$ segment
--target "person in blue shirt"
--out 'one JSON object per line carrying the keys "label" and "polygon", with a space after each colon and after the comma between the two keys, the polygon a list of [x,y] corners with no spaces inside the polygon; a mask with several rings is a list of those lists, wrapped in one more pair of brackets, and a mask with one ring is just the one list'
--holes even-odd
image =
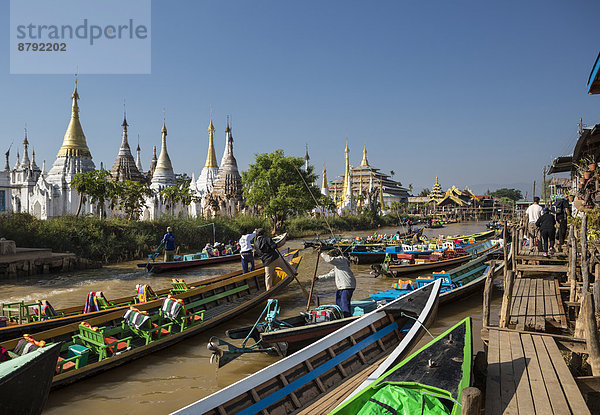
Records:
{"label": "person in blue shirt", "polygon": [[174,260],[175,242],[175,237],[172,232],[172,228],[167,226],[167,232],[164,236],[162,242],[165,247],[165,252],[164,261],[169,262]]}

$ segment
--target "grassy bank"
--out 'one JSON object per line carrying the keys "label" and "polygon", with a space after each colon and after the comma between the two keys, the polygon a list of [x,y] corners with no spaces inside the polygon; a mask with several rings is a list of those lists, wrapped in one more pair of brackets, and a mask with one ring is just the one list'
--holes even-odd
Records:
{"label": "grassy bank", "polygon": [[[187,219],[167,217],[152,221],[133,221],[122,219],[101,219],[94,217],[82,217],[68,216],[47,220],[39,220],[28,214],[0,215],[0,237],[16,241],[17,247],[50,248],[55,252],[72,252],[81,257],[108,263],[143,258],[157,248],[166,230],[167,226],[171,226],[176,237],[176,243],[184,253],[202,249],[213,237],[211,226],[202,226],[214,221],[217,241],[238,240],[243,229],[252,229],[260,227],[270,230],[269,222],[261,217],[241,216],[234,218],[216,218],[209,220],[199,218]],[[334,232],[375,229],[379,226],[391,226],[397,223],[397,217],[368,215],[362,215],[327,218]],[[299,217],[286,220],[285,227],[291,239],[316,234],[326,235],[330,233],[324,218]]]}

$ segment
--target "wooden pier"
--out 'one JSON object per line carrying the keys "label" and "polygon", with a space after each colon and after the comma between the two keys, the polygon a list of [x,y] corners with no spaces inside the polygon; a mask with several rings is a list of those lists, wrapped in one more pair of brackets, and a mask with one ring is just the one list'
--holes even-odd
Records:
{"label": "wooden pier", "polygon": [[543,257],[537,249],[522,246],[524,228],[517,226],[511,228],[504,225],[504,235],[512,232],[512,239],[505,238],[505,244],[511,243],[512,249],[504,251],[505,268],[503,301],[498,326],[491,326],[489,314],[492,284],[486,284],[484,295],[484,327],[482,331],[482,339],[487,346],[487,373],[485,389],[485,414],[581,414],[600,413],[597,402],[600,391],[600,349],[590,281],[590,268],[595,264],[596,280],[600,280],[600,263],[591,264],[587,245],[584,219],[582,226],[580,255],[573,228],[569,235],[568,252]]}
{"label": "wooden pier", "polygon": [[528,415],[533,414],[547,415],[552,414],[563,414],[584,415],[590,412],[573,376],[569,370],[553,337],[508,330],[489,329],[489,334],[487,378],[486,383],[486,414],[494,415],[507,413]]}

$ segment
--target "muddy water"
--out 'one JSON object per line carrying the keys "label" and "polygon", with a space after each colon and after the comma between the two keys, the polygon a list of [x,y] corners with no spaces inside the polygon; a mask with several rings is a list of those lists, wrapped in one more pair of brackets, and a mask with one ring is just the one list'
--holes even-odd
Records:
{"label": "muddy water", "polygon": [[[210,353],[205,347],[211,335],[225,337],[225,329],[253,323],[262,310],[261,306],[229,322],[166,349],[94,377],[51,393],[44,414],[158,414],[168,413],[222,388],[278,360],[278,358],[259,354],[244,355],[218,370],[209,364]],[[103,290],[108,299],[134,295],[136,283],[149,283],[156,289],[168,287],[173,277],[194,281],[235,270],[239,267],[238,263],[223,264],[208,268],[152,276],[137,268],[134,261],[100,269],[48,277],[40,277],[0,283],[0,302],[46,298],[57,308],[80,305],[89,291]],[[482,348],[479,336],[481,325],[481,295],[476,295],[440,309],[437,321],[430,331],[435,336],[466,316],[472,316],[474,323],[474,350]],[[372,277],[368,265],[352,265],[358,281],[353,299],[365,298],[370,293],[390,288],[392,280]],[[292,282],[278,298],[284,317],[295,315],[306,307],[306,300],[297,282]],[[442,229],[425,230],[425,235],[443,235],[470,234],[484,230],[485,223],[452,224]],[[314,272],[316,255],[312,250],[304,250],[298,276],[307,286]],[[315,290],[323,304],[335,302],[335,287],[333,279],[317,283]],[[302,241],[290,241],[286,246],[300,249]],[[330,267],[321,263],[318,268],[318,275],[327,272]],[[492,315],[496,315],[501,300],[496,296]],[[395,233],[396,229],[387,228],[379,232]]]}

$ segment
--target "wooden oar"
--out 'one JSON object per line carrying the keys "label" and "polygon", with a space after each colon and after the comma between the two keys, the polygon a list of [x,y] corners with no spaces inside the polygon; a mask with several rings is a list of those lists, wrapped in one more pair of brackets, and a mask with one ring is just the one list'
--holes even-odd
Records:
{"label": "wooden oar", "polygon": [[290,275],[290,274],[294,276],[294,278],[300,286],[305,296],[309,299],[309,294],[304,287],[297,277],[298,272],[293,269],[289,264],[283,257],[277,248],[276,251],[278,253],[284,264],[283,271]]}
{"label": "wooden oar", "polygon": [[[316,279],[320,256],[320,249],[318,249],[317,252],[317,256],[315,268],[313,277],[312,279],[310,291],[307,303],[306,310],[307,311],[309,311],[312,297],[315,283]],[[318,297],[318,296],[315,295],[315,301],[318,307],[319,302]]]}

